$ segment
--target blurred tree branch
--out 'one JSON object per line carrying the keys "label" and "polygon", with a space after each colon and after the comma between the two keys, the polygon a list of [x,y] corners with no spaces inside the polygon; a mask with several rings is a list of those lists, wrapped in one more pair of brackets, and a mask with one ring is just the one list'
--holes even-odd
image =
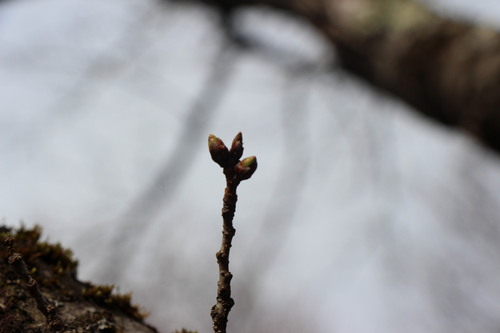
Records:
{"label": "blurred tree branch", "polygon": [[262,5],[285,11],[308,21],[335,47],[342,67],[382,89],[402,99],[427,116],[444,124],[462,128],[494,150],[500,153],[500,33],[488,28],[438,16],[417,2],[409,0],[199,0],[220,9],[225,16],[243,6]]}

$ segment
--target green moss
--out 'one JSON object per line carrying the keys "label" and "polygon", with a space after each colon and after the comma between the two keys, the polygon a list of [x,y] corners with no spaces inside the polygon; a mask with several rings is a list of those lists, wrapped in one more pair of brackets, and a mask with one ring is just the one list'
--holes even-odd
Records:
{"label": "green moss", "polygon": [[[76,281],[78,262],[73,257],[72,251],[66,249],[59,244],[53,244],[40,240],[42,230],[40,226],[36,226],[30,229],[23,226],[18,230],[13,232],[11,228],[0,226],[0,233],[7,233],[10,237],[14,239],[15,248],[23,257],[29,268],[31,274],[38,281],[39,285],[46,287],[56,287],[63,292],[67,299],[72,299],[81,295],[85,298],[93,301],[110,309],[118,310],[140,321],[141,321],[148,315],[140,311],[139,307],[131,303],[131,294],[123,294],[113,293],[114,285],[95,285],[79,282],[68,284],[69,280]],[[4,246],[0,246],[0,253],[4,259],[8,256],[7,250]],[[42,274],[41,272],[46,271],[47,265],[54,274]],[[72,279],[65,279],[70,276]]]}
{"label": "green moss", "polygon": [[91,285],[83,290],[82,295],[98,303],[106,306],[112,308],[118,308],[129,315],[139,320],[143,320],[148,315],[140,311],[139,307],[132,304],[131,301],[131,293],[123,294],[113,293],[114,285]]}
{"label": "green moss", "polygon": [[77,261],[73,259],[73,254],[71,250],[65,249],[58,243],[56,244],[51,244],[47,242],[39,242],[36,250],[40,258],[51,265],[55,274],[58,275],[63,275],[70,274],[74,276],[76,275],[76,270],[78,265]]}
{"label": "green moss", "polygon": [[28,229],[23,226],[13,234],[11,229],[3,230],[9,234],[14,239],[16,249],[22,256],[31,269],[30,273],[36,276],[37,271],[36,264],[36,260],[39,259],[48,264],[52,269],[55,274],[60,276],[69,274],[75,277],[78,264],[77,260],[73,259],[73,255],[72,251],[64,248],[58,243],[54,244],[40,241],[41,231],[41,226],[36,226],[31,229]]}

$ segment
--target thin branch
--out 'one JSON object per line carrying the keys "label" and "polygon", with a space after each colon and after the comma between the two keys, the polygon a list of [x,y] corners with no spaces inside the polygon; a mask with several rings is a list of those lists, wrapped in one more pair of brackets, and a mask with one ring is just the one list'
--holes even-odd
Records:
{"label": "thin branch", "polygon": [[63,320],[59,316],[55,307],[48,302],[41,292],[35,279],[28,272],[27,266],[20,253],[15,251],[14,244],[14,240],[6,234],[3,237],[3,242],[8,251],[8,263],[12,266],[19,277],[24,283],[30,294],[35,299],[38,308],[46,318],[50,328],[55,331],[60,331],[66,329],[67,327]]}
{"label": "thin branch", "polygon": [[210,134],[208,141],[209,150],[213,160],[222,167],[226,180],[226,188],[224,193],[222,213],[223,221],[222,242],[220,250],[216,254],[216,256],[219,267],[219,280],[217,284],[217,303],[212,307],[211,314],[213,322],[213,328],[215,333],[226,333],[228,317],[230,311],[234,304],[234,300],[231,297],[231,288],[230,284],[233,276],[229,270],[229,256],[233,238],[235,234],[235,229],[233,226],[233,220],[235,213],[237,198],[236,190],[241,181],[250,178],[257,168],[257,161],[255,156],[246,158],[241,161],[239,160],[243,152],[242,135],[240,131],[234,139],[230,150],[227,149],[222,140]]}

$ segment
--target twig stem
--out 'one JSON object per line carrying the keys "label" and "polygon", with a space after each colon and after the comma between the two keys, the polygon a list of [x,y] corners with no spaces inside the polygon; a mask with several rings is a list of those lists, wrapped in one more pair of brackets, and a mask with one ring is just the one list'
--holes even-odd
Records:
{"label": "twig stem", "polygon": [[223,221],[222,242],[220,250],[216,254],[217,261],[219,268],[219,280],[217,284],[217,302],[212,309],[211,315],[213,320],[214,333],[225,333],[228,319],[228,315],[235,302],[231,297],[231,288],[230,284],[233,276],[229,269],[229,257],[232,240],[236,231],[233,225],[233,220],[235,213],[237,199],[236,188],[240,182],[233,178],[229,178],[226,173],[227,181],[227,185],[224,193],[222,213]]}
{"label": "twig stem", "polygon": [[28,272],[27,266],[20,253],[15,251],[14,246],[14,240],[5,233],[2,240],[8,251],[8,262],[14,269],[19,277],[24,283],[30,294],[35,299],[38,308],[46,318],[50,328],[55,331],[60,331],[66,328],[66,325],[60,318],[55,307],[48,302],[42,294],[35,279]]}
{"label": "twig stem", "polygon": [[233,276],[229,270],[229,257],[232,240],[236,231],[233,225],[233,219],[235,214],[237,198],[236,190],[241,181],[250,178],[257,168],[257,162],[255,156],[239,160],[243,153],[242,134],[238,133],[234,139],[230,151],[220,139],[212,135],[209,136],[209,150],[214,161],[222,167],[226,180],[226,186],[223,199],[222,215],[223,219],[222,242],[220,250],[216,254],[217,261],[219,268],[219,279],[217,285],[217,294],[216,303],[211,310],[211,315],[213,322],[213,328],[215,333],[226,333],[228,317],[230,311],[234,304],[234,300],[231,297],[231,288],[230,284]]}

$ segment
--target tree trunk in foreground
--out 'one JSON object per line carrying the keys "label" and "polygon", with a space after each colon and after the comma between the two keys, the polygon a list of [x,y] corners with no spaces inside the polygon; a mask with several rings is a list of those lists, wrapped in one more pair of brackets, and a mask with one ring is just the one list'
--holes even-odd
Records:
{"label": "tree trunk in foreground", "polygon": [[66,327],[60,329],[50,328],[47,320],[37,306],[36,298],[31,295],[27,286],[13,263],[8,263],[9,251],[4,241],[0,246],[1,259],[0,264],[0,333],[20,333],[71,332],[99,332],[116,333],[120,332],[141,333],[153,333],[158,331],[143,322],[144,316],[137,307],[130,303],[130,295],[122,295],[112,294],[113,286],[98,286],[81,282],[76,279],[77,262],[72,259],[70,251],[64,249],[59,245],[54,245],[39,241],[40,229],[27,230],[22,229],[14,233],[8,228],[0,227],[2,238],[7,235],[14,240],[14,250],[21,255],[28,268],[28,272],[35,280],[43,297],[55,308],[57,319],[61,319]]}
{"label": "tree trunk in foreground", "polygon": [[308,21],[335,46],[342,66],[347,70],[361,77],[374,85],[399,97],[424,114],[444,124],[463,128],[495,151],[500,153],[500,34],[491,29],[437,16],[415,1],[407,0],[205,0],[204,2],[226,9],[234,9],[244,5],[264,5],[290,12]]}

